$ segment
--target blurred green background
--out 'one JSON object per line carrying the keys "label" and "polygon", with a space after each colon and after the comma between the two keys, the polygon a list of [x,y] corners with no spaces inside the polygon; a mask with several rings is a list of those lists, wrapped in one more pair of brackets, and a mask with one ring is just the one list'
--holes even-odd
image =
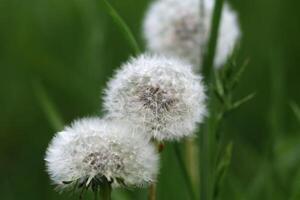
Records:
{"label": "blurred green background", "polygon": [[[19,199],[42,200],[77,199],[78,197],[66,193],[60,194],[54,190],[46,173],[43,158],[48,144],[55,132],[42,109],[40,100],[35,93],[35,86],[40,82],[66,123],[80,117],[99,114],[101,110],[101,91],[114,70],[133,53],[126,40],[104,10],[99,0],[0,0],[0,154],[0,200],[15,200]],[[269,199],[296,200],[300,199],[300,124],[290,108],[291,101],[300,103],[299,85],[300,39],[299,9],[300,1],[284,0],[250,0],[246,1],[230,0],[231,4],[238,12],[243,34],[239,59],[250,58],[250,62],[235,96],[241,97],[252,92],[257,92],[255,99],[245,105],[229,117],[224,128],[225,137],[234,142],[233,159],[221,193],[221,200],[262,200]],[[168,144],[163,155],[158,187],[158,200],[180,200],[189,198],[172,149]],[[142,46],[141,25],[145,10],[151,0],[113,0],[112,3],[131,28]],[[114,199],[146,199],[146,190],[134,189],[129,191],[121,190],[114,192]]]}

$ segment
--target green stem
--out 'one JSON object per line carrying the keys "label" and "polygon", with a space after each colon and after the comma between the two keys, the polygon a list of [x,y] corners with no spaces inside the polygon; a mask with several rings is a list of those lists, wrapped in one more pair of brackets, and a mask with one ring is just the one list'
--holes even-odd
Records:
{"label": "green stem", "polygon": [[94,192],[94,200],[98,200],[98,191],[96,189]]}
{"label": "green stem", "polygon": [[33,82],[33,86],[35,94],[40,104],[40,105],[44,112],[49,122],[53,129],[57,131],[62,129],[64,124],[61,116],[57,110],[54,104],[50,99],[50,98],[42,84],[39,82]]}
{"label": "green stem", "polygon": [[213,65],[215,54],[218,38],[219,29],[222,13],[223,4],[224,0],[215,0],[215,4],[214,8],[213,15],[210,28],[210,35],[207,46],[207,52],[205,53],[202,65],[203,67],[203,74],[206,79],[209,80],[211,75],[211,71],[213,70]]}
{"label": "green stem", "polygon": [[208,119],[207,123],[203,129],[202,130],[200,136],[200,190],[200,194],[201,200],[209,200],[213,199],[214,177],[214,172],[216,169],[214,164],[215,162],[214,161],[216,157],[214,150],[213,152],[215,145],[216,147],[216,133],[214,129],[215,123],[216,122],[212,119]]}
{"label": "green stem", "polygon": [[125,36],[127,40],[131,46],[134,51],[136,55],[140,53],[141,52],[137,41],[136,40],[132,32],[129,27],[118,13],[107,0],[103,0],[104,6],[109,15],[111,16],[114,21],[120,29]]}
{"label": "green stem", "polygon": [[276,144],[280,138],[280,133],[281,135],[283,129],[284,115],[283,109],[284,105],[285,97],[284,91],[285,87],[285,82],[284,78],[285,72],[283,68],[284,65],[282,57],[283,53],[276,48],[270,52],[270,73],[271,77],[270,81],[271,91],[270,99],[271,101],[269,109],[269,117],[270,121],[269,124],[270,128],[269,145],[269,150],[268,154],[271,168],[273,182],[277,184],[274,189],[282,192],[283,196],[288,195],[288,188],[284,185],[282,180],[277,171],[276,166],[276,155],[275,148]]}
{"label": "green stem", "polygon": [[214,176],[216,168],[214,164],[216,157],[214,150],[215,145],[216,147],[216,130],[214,130],[214,126],[216,123],[215,119],[216,117],[213,105],[213,92],[212,85],[213,85],[210,81],[212,74],[213,68],[213,64],[217,45],[219,28],[221,19],[222,13],[223,4],[224,0],[216,0],[215,2],[212,20],[211,22],[210,35],[209,40],[207,46],[207,50],[204,56],[202,65],[203,67],[203,74],[205,78],[206,84],[209,85],[210,111],[210,116],[207,121],[204,127],[200,132],[200,137],[199,141],[200,145],[200,194],[201,200],[213,200],[214,182]]}
{"label": "green stem", "polygon": [[156,200],[156,184],[154,183],[152,184],[148,187],[148,200]]}
{"label": "green stem", "polygon": [[111,190],[112,192],[111,183],[105,178],[104,177],[103,182],[100,187],[100,196],[101,200],[111,200]]}
{"label": "green stem", "polygon": [[174,149],[177,160],[180,168],[184,177],[184,179],[186,183],[186,184],[190,197],[191,200],[196,200],[196,196],[193,190],[193,187],[192,182],[188,174],[186,167],[182,158],[178,144],[174,144]]}

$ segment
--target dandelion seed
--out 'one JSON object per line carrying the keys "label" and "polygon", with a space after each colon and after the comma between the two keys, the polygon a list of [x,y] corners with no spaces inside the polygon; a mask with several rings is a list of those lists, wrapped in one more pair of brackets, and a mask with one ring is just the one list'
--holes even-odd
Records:
{"label": "dandelion seed", "polygon": [[[206,44],[208,41],[210,25],[213,12],[214,0],[205,0],[204,5],[203,14],[200,10],[200,0],[156,0],[150,7],[145,17],[143,33],[149,49],[154,52],[177,56],[186,59],[193,64],[196,72],[202,60],[201,56],[204,52],[202,46]],[[215,65],[220,66],[225,63],[235,44],[240,35],[240,31],[236,14],[229,6],[228,4],[225,4],[221,20],[219,35],[218,45],[216,50]]]}
{"label": "dandelion seed", "polygon": [[170,140],[179,139],[185,136],[192,135],[198,123],[202,121],[205,111],[205,107],[204,103],[205,99],[204,89],[201,81],[201,77],[193,73],[190,65],[181,60],[159,56],[143,55],[139,57],[131,59],[128,63],[124,64],[109,83],[105,92],[104,105],[109,117],[128,121],[141,129],[140,132],[158,140]]}
{"label": "dandelion seed", "polygon": [[66,128],[55,136],[48,148],[45,158],[48,172],[53,182],[61,188],[81,187],[83,188],[96,187],[102,182],[104,178],[115,186],[125,185],[128,186],[141,186],[149,184],[155,181],[158,170],[158,157],[154,147],[147,142],[144,138],[135,136],[133,137],[132,129],[123,123],[119,122],[114,122],[93,118],[86,118],[74,122],[71,126]]}

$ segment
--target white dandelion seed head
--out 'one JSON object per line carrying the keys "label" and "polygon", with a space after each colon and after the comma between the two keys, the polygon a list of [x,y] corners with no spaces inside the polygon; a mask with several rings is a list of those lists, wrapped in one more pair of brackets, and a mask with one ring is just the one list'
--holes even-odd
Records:
{"label": "white dandelion seed head", "polygon": [[203,117],[205,113],[205,93],[203,84],[200,76],[194,74],[190,65],[181,60],[159,56],[143,55],[132,59],[121,67],[109,83],[104,95],[104,107],[110,117],[129,121],[136,126],[141,128],[141,132],[157,140],[175,140],[187,136],[192,135],[198,123],[202,122]]}
{"label": "white dandelion seed head", "polygon": [[93,118],[86,118],[74,122],[71,126],[67,127],[55,136],[49,146],[45,157],[48,173],[55,184],[62,188],[67,188],[77,183],[87,186],[96,178],[104,177],[109,181],[113,181],[113,186],[119,186],[123,184],[130,186],[142,186],[154,182],[158,172],[158,156],[153,146],[149,144],[145,138],[139,137],[131,132],[134,131],[126,124],[119,122],[115,122]]}
{"label": "white dandelion seed head", "polygon": [[[147,45],[150,51],[170,55],[174,55],[186,59],[193,64],[196,72],[202,61],[201,55],[203,55],[203,47],[207,42],[209,38],[210,25],[213,12],[214,0],[204,0],[203,11],[200,11],[200,0],[156,0],[150,7],[145,17],[143,30]],[[239,37],[240,33],[237,17],[236,13],[225,2],[220,27],[218,45],[216,50],[215,65],[220,66],[225,63],[229,55],[233,49],[236,42]]]}

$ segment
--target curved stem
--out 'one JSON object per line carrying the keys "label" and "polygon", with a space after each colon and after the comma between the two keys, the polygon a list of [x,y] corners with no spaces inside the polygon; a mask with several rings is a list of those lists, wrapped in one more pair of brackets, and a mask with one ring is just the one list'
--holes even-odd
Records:
{"label": "curved stem", "polygon": [[128,26],[122,18],[118,13],[111,5],[107,0],[103,0],[105,8],[106,9],[108,13],[112,18],[118,26],[125,36],[135,53],[135,54],[139,54],[140,53],[140,49],[138,43],[135,38],[132,32]]}

